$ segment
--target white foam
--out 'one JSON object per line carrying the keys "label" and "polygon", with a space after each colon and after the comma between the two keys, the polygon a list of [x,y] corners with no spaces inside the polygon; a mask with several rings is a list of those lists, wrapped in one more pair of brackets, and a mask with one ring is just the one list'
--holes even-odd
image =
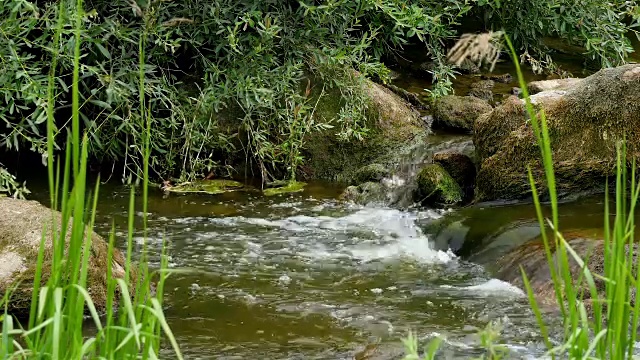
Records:
{"label": "white foam", "polygon": [[465,290],[481,292],[487,294],[494,294],[511,295],[524,296],[525,294],[521,289],[507,282],[496,279],[491,279],[486,282],[476,285],[464,287],[460,288]]}
{"label": "white foam", "polygon": [[[418,215],[422,218],[429,215],[422,213],[404,212],[396,209],[382,208],[362,208],[350,214],[340,217],[297,215],[281,219],[272,219],[236,217],[210,219],[214,224],[225,226],[236,226],[241,223],[255,225],[272,231],[276,229],[298,233],[288,236],[279,231],[277,241],[284,242],[296,249],[296,254],[315,259],[341,259],[346,257],[365,262],[405,257],[428,263],[447,263],[456,257],[453,253],[433,249],[427,236],[426,237],[415,223]],[[301,237],[300,232],[309,234]]]}

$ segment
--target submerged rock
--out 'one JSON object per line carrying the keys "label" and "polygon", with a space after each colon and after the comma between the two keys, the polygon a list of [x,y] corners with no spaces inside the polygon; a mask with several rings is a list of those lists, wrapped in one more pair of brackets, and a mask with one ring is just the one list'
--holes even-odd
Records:
{"label": "submerged rock", "polygon": [[458,184],[444,168],[438,164],[429,164],[420,170],[417,176],[416,181],[418,188],[416,192],[416,200],[424,204],[447,205],[453,205],[462,201],[463,197],[462,190]]}
{"label": "submerged rock", "polygon": [[174,186],[168,186],[164,187],[165,192],[187,194],[191,193],[210,194],[214,195],[234,191],[243,190],[247,188],[241,183],[236,181],[223,179],[219,179],[215,180],[200,180],[181,184]]}
{"label": "submerged rock", "polygon": [[[525,272],[538,301],[544,304],[551,305],[558,304],[543,242],[539,237],[514,249],[503,256],[496,263],[494,268],[498,269],[496,276],[500,279],[508,282],[526,291],[520,269],[521,265]],[[605,260],[603,234],[601,229],[583,229],[566,232],[563,235],[569,245],[586,264],[592,274],[604,276],[604,264]],[[568,252],[569,268],[573,279],[578,288],[584,291],[584,300],[592,299],[585,281],[578,285],[577,281],[581,276],[582,268]],[[594,280],[599,294],[603,295],[605,283],[602,279],[594,276]],[[559,254],[551,243],[552,260],[557,264]],[[638,246],[634,251],[634,262],[637,262]]]}
{"label": "submerged rock", "polygon": [[493,101],[493,89],[496,83],[492,80],[481,80],[471,85],[468,95],[474,97],[488,101]]}
{"label": "submerged rock", "polygon": [[449,174],[464,191],[466,195],[471,195],[473,190],[476,174],[476,168],[471,158],[463,154],[451,152],[444,152],[440,153],[434,154],[433,159],[434,162],[441,165],[445,171]]}
{"label": "submerged rock", "polygon": [[267,188],[262,191],[265,196],[271,196],[279,194],[294,193],[303,191],[306,183],[293,180],[294,181],[280,181],[268,184]]}
{"label": "submerged rock", "polygon": [[[13,315],[21,316],[29,314],[35,273],[40,243],[43,236],[45,246],[41,285],[44,286],[50,275],[53,252],[52,235],[52,225],[59,232],[61,224],[61,214],[46,207],[35,201],[18,200],[0,197],[0,294],[4,295],[12,286],[19,283],[18,287],[11,294],[9,309]],[[87,282],[87,289],[97,310],[102,313],[106,311],[107,289],[107,278],[108,244],[98,235],[90,229],[85,230],[91,234],[91,250],[88,263]],[[112,260],[112,276],[116,278],[125,278],[125,258],[119,250],[114,249]],[[66,239],[68,245],[71,226],[69,226]],[[136,272],[131,272],[135,280]]]}
{"label": "submerged rock", "polygon": [[[372,163],[385,165],[396,162],[401,153],[422,140],[428,132],[418,112],[406,101],[385,87],[365,79],[362,84],[362,88],[368,99],[368,109],[364,120],[369,131],[360,139],[353,137],[341,141],[336,135],[340,129],[332,128],[318,132],[309,137],[305,149],[305,156],[308,160],[306,170],[307,175],[312,178],[352,183],[357,170]],[[313,89],[313,103],[317,103],[315,114],[318,122],[324,123],[337,117],[343,109],[344,103],[340,90],[336,89],[321,92],[322,85]]]}
{"label": "submerged rock", "polygon": [[461,132],[472,132],[474,128],[474,123],[479,116],[492,110],[491,105],[485,100],[470,96],[460,96],[451,95],[440,98],[434,105],[434,127],[443,128]]}
{"label": "submerged rock", "polygon": [[[536,109],[544,109],[547,119],[555,168],[557,189],[560,195],[581,192],[593,192],[602,191],[606,180],[615,174],[616,150],[620,141],[627,139],[627,159],[637,158],[640,154],[640,78],[640,64],[632,64],[614,68],[604,69],[578,82],[572,89],[560,93],[556,91],[549,96],[547,91],[536,95]],[[480,164],[477,180],[476,195],[479,200],[516,199],[530,196],[530,187],[526,168],[531,168],[537,186],[541,194],[546,194],[546,183],[539,149],[530,124],[525,115],[523,101],[512,96],[505,104],[478,118],[475,129],[474,140]]]}

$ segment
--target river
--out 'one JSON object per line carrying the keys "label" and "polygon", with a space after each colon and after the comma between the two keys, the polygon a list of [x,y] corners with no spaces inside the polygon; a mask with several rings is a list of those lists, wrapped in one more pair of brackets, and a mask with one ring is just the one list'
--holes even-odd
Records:
{"label": "river", "polygon": [[[446,337],[442,358],[471,358],[483,354],[477,334],[490,321],[501,321],[503,328],[501,341],[510,348],[510,358],[533,358],[543,353],[534,317],[521,290],[492,277],[491,265],[502,253],[539,234],[531,204],[478,205],[455,211],[426,209],[416,210],[356,206],[335,200],[342,189],[333,184],[311,183],[303,193],[270,197],[245,193],[231,193],[215,196],[164,196],[158,191],[151,191],[148,218],[148,244],[153,266],[157,266],[162,245],[165,240],[171,268],[191,270],[170,276],[166,288],[166,316],[187,359],[350,359],[367,346],[377,348],[372,359],[402,359],[402,339],[410,330],[419,335],[422,344],[437,334]],[[96,231],[106,236],[114,222],[119,248],[125,248],[129,189],[108,184],[102,186],[97,216]],[[602,219],[602,202],[594,197],[564,204],[562,221],[572,227],[592,226]],[[137,231],[134,238],[138,254],[143,242],[142,231]],[[141,224],[143,214],[137,213],[137,223]]]}

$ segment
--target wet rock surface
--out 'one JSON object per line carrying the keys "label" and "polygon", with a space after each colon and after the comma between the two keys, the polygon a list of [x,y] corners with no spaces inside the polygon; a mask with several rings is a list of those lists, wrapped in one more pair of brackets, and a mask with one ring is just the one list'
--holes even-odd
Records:
{"label": "wet rock surface", "polygon": [[473,190],[476,174],[476,169],[475,165],[470,157],[463,154],[452,152],[442,152],[440,153],[434,154],[433,159],[434,162],[441,165],[446,172],[451,175],[451,176],[462,189],[465,195],[465,199],[473,195]]}
{"label": "wet rock surface", "polygon": [[[500,279],[508,282],[524,290],[525,288],[523,279],[520,269],[522,267],[538,300],[547,305],[557,305],[557,300],[553,282],[542,239],[538,237],[514,249],[503,256],[498,260],[496,266],[498,270],[496,276]],[[604,276],[604,267],[605,259],[603,234],[601,229],[578,229],[580,230],[564,231],[563,235],[568,244],[582,260],[587,261],[587,266],[593,274]],[[571,255],[567,253],[571,275],[575,282],[578,290],[584,293],[584,300],[593,300],[586,282],[577,283],[581,276],[582,268]],[[595,276],[594,281],[600,297],[604,294],[605,282],[599,277]],[[559,253],[552,245],[551,251],[554,264],[558,264],[559,259]],[[637,264],[638,246],[634,251],[634,260]]]}
{"label": "wet rock surface", "polygon": [[415,199],[418,203],[433,205],[451,205],[459,203],[463,200],[463,193],[461,188],[451,175],[439,164],[434,163],[426,166],[419,171],[416,180],[418,188],[416,192]]}

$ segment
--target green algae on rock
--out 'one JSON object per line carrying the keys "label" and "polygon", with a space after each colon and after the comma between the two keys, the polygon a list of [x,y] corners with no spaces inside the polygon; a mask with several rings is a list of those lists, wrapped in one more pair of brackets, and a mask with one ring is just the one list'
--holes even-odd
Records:
{"label": "green algae on rock", "polygon": [[215,180],[199,180],[181,184],[174,186],[169,186],[165,188],[165,191],[175,193],[185,194],[196,193],[215,195],[233,191],[246,190],[246,186],[239,182],[233,180],[221,179],[217,179]]}
{"label": "green algae on rock", "polygon": [[[41,286],[45,285],[50,276],[53,252],[53,246],[51,230],[53,228],[59,231],[61,226],[61,214],[46,207],[35,201],[19,200],[7,197],[0,197],[0,297],[17,284],[17,287],[11,293],[11,297],[8,304],[9,311],[15,316],[28,315],[30,309],[34,278],[41,239],[44,237],[44,257],[41,281]],[[108,245],[106,241],[94,232],[87,228],[86,233],[91,234],[91,249],[88,263],[87,282],[86,287],[96,308],[99,312],[104,313],[107,305],[107,280]],[[112,270],[112,276],[116,278],[125,278],[125,258],[119,250],[114,249],[111,262]],[[136,284],[137,270],[131,267],[132,284]],[[72,221],[70,221],[68,230],[66,234],[67,252]]]}
{"label": "green algae on rock", "polygon": [[420,170],[417,176],[416,182],[418,187],[416,197],[417,201],[428,204],[449,205],[453,205],[462,201],[463,197],[463,193],[461,188],[458,184],[444,168],[439,164],[429,164]]}
{"label": "green algae on rock", "polygon": [[273,186],[267,188],[262,191],[265,196],[271,196],[281,194],[300,192],[304,190],[304,188],[307,184],[304,182],[294,181],[280,181],[269,184],[269,186]]}
{"label": "green algae on rock", "polygon": [[[305,146],[306,175],[311,178],[349,183],[353,182],[356,171],[364,166],[375,163],[385,166],[397,160],[399,154],[409,148],[408,144],[414,144],[421,141],[429,131],[421,119],[419,112],[412,108],[410,104],[387,88],[366,79],[362,79],[360,86],[366,96],[368,104],[365,120],[368,131],[361,139],[354,138],[340,140],[336,135],[339,129],[331,128],[315,133],[309,137]],[[317,86],[311,93],[311,103],[317,103],[314,114],[317,122],[329,123],[341,113],[345,104],[340,89],[332,89],[321,91],[322,86]]]}
{"label": "green algae on rock", "polygon": [[441,165],[444,169],[461,187],[466,198],[471,198],[473,194],[473,188],[475,183],[476,171],[475,165],[470,157],[463,154],[452,152],[441,152],[433,155],[433,161]]}

